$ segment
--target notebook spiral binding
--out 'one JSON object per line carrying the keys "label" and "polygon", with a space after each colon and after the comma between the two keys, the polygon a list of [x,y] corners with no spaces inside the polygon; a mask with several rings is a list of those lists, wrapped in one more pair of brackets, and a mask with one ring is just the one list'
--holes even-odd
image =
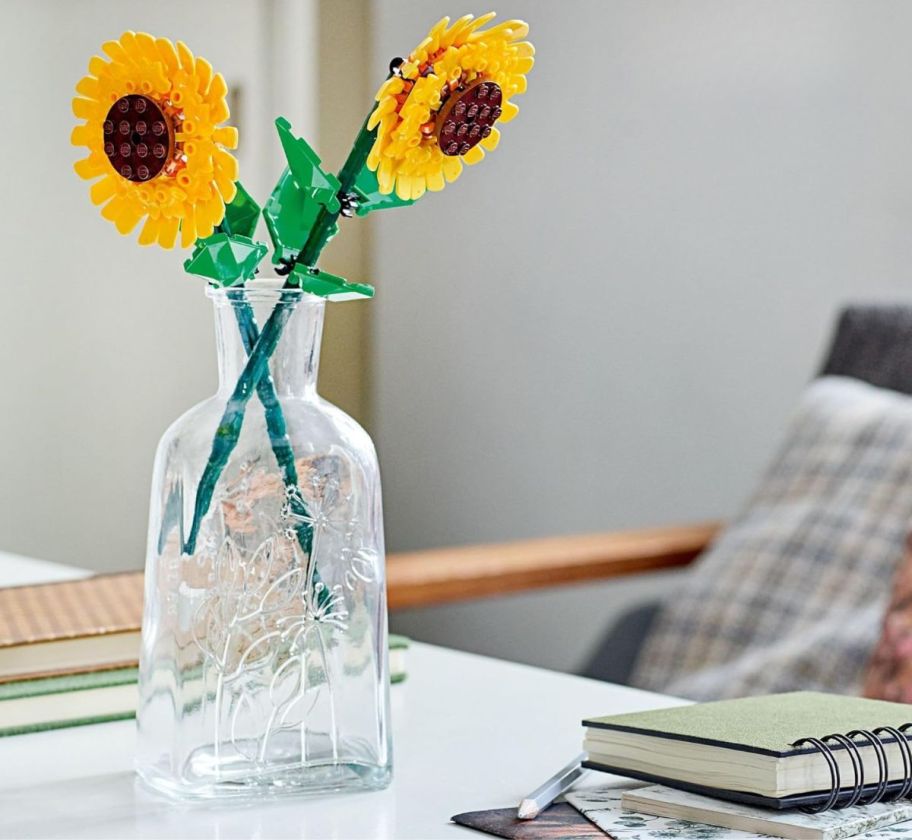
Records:
{"label": "notebook spiral binding", "polygon": [[[793,747],[809,745],[815,748],[825,760],[829,768],[831,785],[826,800],[816,805],[803,806],[801,810],[810,813],[817,813],[832,809],[871,804],[882,801],[893,801],[909,797],[912,792],[912,749],[906,732],[912,727],[911,721],[898,727],[884,726],[872,730],[856,729],[844,734],[836,733],[821,738],[807,737],[794,742]],[[890,783],[890,771],[883,735],[889,736],[890,742],[898,745],[903,767],[902,778]],[[838,761],[828,743],[834,743],[846,751],[852,768],[853,782],[851,787],[843,787]],[[865,763],[859,750],[860,746],[871,746],[877,763],[877,781],[872,785],[864,785]]]}

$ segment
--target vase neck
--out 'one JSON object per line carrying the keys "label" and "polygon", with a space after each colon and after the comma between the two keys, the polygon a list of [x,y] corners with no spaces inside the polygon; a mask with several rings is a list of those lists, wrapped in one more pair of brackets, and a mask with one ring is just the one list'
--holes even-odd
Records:
{"label": "vase neck", "polygon": [[290,311],[269,365],[276,393],[281,397],[302,397],[315,395],[325,303],[322,299],[295,291],[227,289],[209,290],[214,305],[219,377],[219,395],[231,395],[247,362],[249,347],[272,315],[281,308]]}

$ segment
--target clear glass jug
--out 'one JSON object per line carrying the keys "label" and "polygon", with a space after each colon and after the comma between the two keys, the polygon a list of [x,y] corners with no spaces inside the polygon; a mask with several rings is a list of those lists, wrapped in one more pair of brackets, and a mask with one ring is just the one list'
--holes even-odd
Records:
{"label": "clear glass jug", "polygon": [[[249,289],[209,289],[215,310],[220,383],[218,393],[184,413],[163,435],[156,454],[151,501],[139,687],[137,771],[153,788],[184,797],[253,796],[383,788],[391,778],[384,554],[379,470],[374,447],[366,432],[347,415],[318,396],[316,382],[325,301],[300,291]],[[216,485],[204,516],[193,526],[198,484],[216,439],[224,433],[223,414],[247,359],[252,334],[278,307],[286,307],[288,319],[269,365],[270,374],[248,402],[238,440]]]}

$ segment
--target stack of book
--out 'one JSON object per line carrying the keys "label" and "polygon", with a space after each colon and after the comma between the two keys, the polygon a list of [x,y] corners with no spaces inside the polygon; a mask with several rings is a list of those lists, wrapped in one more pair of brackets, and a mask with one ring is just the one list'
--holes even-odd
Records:
{"label": "stack of book", "polygon": [[133,717],[136,706],[136,686],[143,594],[142,573],[102,575],[73,581],[0,589],[0,735],[11,735],[70,725],[107,721]]}
{"label": "stack of book", "polygon": [[[698,836],[691,832],[707,825],[729,830],[731,837],[769,835],[797,839],[836,840],[865,833],[870,837],[912,835],[912,744],[906,731],[912,724],[912,705],[810,692],[797,692],[588,719],[584,722],[587,765],[651,784],[571,793],[566,799],[613,838],[636,827],[639,837]],[[714,838],[730,836],[716,832]]]}
{"label": "stack of book", "polygon": [[[69,726],[131,718],[135,715],[143,596],[143,574],[139,572],[100,575],[73,581],[0,589],[0,737]],[[395,683],[405,678],[405,653],[409,640],[399,636],[390,637],[390,678]]]}

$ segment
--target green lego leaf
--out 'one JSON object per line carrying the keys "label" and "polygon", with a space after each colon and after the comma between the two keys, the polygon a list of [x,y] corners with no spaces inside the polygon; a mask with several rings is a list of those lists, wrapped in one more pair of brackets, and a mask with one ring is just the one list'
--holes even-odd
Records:
{"label": "green lego leaf", "polygon": [[197,240],[192,256],[184,262],[184,268],[189,273],[205,277],[219,286],[232,286],[242,283],[254,277],[260,262],[266,253],[267,247],[264,243],[256,242],[248,237],[224,232],[218,232],[209,237]]}
{"label": "green lego leaf", "polygon": [[244,188],[239,180],[236,184],[237,192],[231,203],[227,205],[223,221],[217,226],[216,231],[247,237],[252,237],[255,231],[261,211],[260,207]]}
{"label": "green lego leaf", "polygon": [[373,297],[375,291],[371,285],[351,283],[343,278],[321,270],[300,265],[296,265],[288,278],[290,284],[299,286],[302,290],[335,302]]}
{"label": "green lego leaf", "polygon": [[[272,261],[276,264],[285,261],[293,261],[304,246],[321,209],[321,205],[299,187],[291,171],[286,168],[265,206],[263,213],[274,249]],[[337,232],[339,226],[333,225],[329,238]]]}
{"label": "green lego leaf", "polygon": [[338,212],[340,205],[337,195],[341,184],[336,176],[323,171],[320,165],[320,158],[304,139],[296,137],[291,131],[290,124],[287,119],[280,117],[275,121],[289,168],[298,186],[320,204],[326,207],[329,212]]}
{"label": "green lego leaf", "polygon": [[355,180],[353,188],[358,200],[356,214],[363,217],[374,210],[412,205],[416,201],[412,199],[402,200],[394,192],[388,195],[380,193],[376,174],[365,165]]}
{"label": "green lego leaf", "polygon": [[[340,208],[338,193],[341,185],[335,175],[324,172],[320,165],[320,159],[307,142],[293,134],[288,120],[279,116],[275,123],[288,164],[267,202],[263,212],[274,248],[273,263],[292,262],[303,248],[322,208],[336,214]],[[339,228],[334,224],[327,239],[332,238]]]}

